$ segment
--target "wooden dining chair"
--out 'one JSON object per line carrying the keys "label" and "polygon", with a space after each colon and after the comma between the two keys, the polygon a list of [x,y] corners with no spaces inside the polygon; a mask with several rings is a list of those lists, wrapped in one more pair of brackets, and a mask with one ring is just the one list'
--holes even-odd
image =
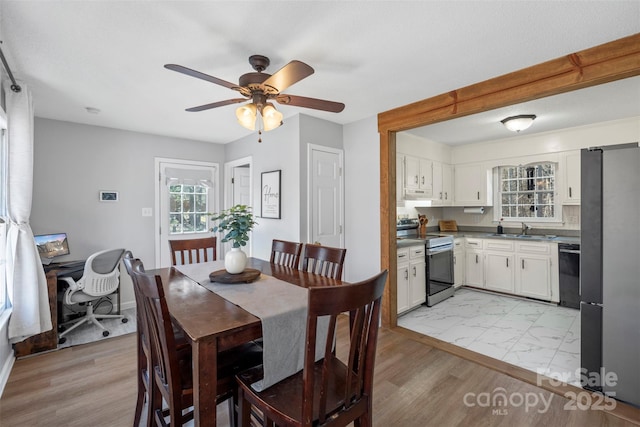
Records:
{"label": "wooden dining chair", "polygon": [[216,237],[207,237],[205,238],[179,240],[169,240],[172,260],[172,265],[179,265],[190,264],[211,261],[215,261],[217,257],[216,252]]}
{"label": "wooden dining chair", "polygon": [[[132,259],[130,263],[133,279],[133,285],[141,299],[141,303],[137,310],[141,312],[141,320],[144,324],[142,331],[149,339],[142,339],[142,345],[148,345],[151,356],[147,358],[147,393],[151,425],[162,426],[180,426],[193,418],[193,410],[184,411],[193,407],[193,384],[191,346],[181,347],[174,330],[169,313],[161,277],[156,275],[145,274],[142,262],[138,259]],[[262,363],[262,349],[252,342],[218,353],[217,363],[217,396],[212,396],[216,404],[229,399],[230,426],[237,425],[236,409],[237,389],[234,379],[236,373]],[[163,398],[169,408],[163,408]],[[168,416],[169,423],[165,422]]]}
{"label": "wooden dining chair", "polygon": [[298,269],[299,267],[300,257],[303,245],[302,243],[286,241],[275,239],[273,239],[270,259],[270,263]]}
{"label": "wooden dining chair", "polygon": [[[153,408],[150,403],[150,399],[152,387],[150,385],[153,380],[153,376],[149,376],[148,366],[151,366],[151,350],[146,320],[143,316],[145,312],[143,308],[143,298],[140,292],[139,286],[133,285],[136,306],[137,336],[137,382],[138,392],[134,417],[134,426],[139,426],[145,401],[147,404],[146,426],[153,426]],[[190,363],[190,352],[191,348],[189,343],[185,337],[183,331],[178,327],[173,325],[174,334],[178,353],[186,359],[186,363]],[[128,273],[133,281],[137,280],[133,274],[133,263],[135,259],[131,251],[126,251],[123,257],[123,262]]]}
{"label": "wooden dining chair", "polygon": [[312,244],[306,244],[304,252],[302,270],[336,279],[340,279],[342,275],[343,266],[346,254],[346,248],[335,248]]}
{"label": "wooden dining chair", "polygon": [[[263,378],[262,366],[250,369],[236,376],[239,385],[240,417],[242,427],[248,427],[250,414],[253,407],[264,416],[265,425],[308,427],[314,425],[322,425],[330,419],[330,426],[346,426],[353,422],[357,426],[372,426],[373,374],[382,296],[387,276],[386,270],[371,278],[355,284],[340,286],[316,287],[309,288],[305,354],[303,370],[260,392],[255,391],[250,385]],[[352,327],[348,345],[348,352],[337,352],[337,354],[349,354],[346,361],[339,360],[333,348],[337,316],[344,312],[350,312]],[[329,316],[329,325],[326,343],[318,343],[324,347],[324,358],[315,362],[316,340],[316,328],[320,316]]]}

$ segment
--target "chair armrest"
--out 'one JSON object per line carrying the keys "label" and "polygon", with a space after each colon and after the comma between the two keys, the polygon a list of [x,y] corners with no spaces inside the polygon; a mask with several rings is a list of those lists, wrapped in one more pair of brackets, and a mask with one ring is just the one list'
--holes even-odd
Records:
{"label": "chair armrest", "polygon": [[76,291],[81,289],[81,286],[79,286],[79,283],[75,281],[72,277],[60,277],[57,279],[67,282],[67,283],[72,291]]}

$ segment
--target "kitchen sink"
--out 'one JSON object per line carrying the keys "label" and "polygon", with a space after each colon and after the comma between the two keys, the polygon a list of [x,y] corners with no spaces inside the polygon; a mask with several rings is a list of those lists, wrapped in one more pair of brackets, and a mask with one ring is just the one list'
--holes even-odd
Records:
{"label": "kitchen sink", "polygon": [[555,238],[556,236],[535,235],[513,234],[501,234],[493,233],[488,236],[509,239],[520,239],[541,240],[547,240]]}

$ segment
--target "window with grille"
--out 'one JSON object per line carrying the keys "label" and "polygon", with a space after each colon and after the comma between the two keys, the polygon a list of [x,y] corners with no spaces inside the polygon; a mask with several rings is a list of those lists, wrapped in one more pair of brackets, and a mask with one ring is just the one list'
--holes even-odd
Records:
{"label": "window with grille", "polygon": [[499,196],[500,206],[500,216],[506,220],[529,220],[556,221],[559,214],[555,198],[555,164],[550,162],[534,164],[522,166],[503,166],[499,168],[499,178],[500,192]]}
{"label": "window with grille", "polygon": [[209,188],[200,184],[193,185],[177,184],[169,186],[169,233],[174,235],[186,233],[196,233],[200,232],[204,233],[209,231],[207,214],[208,210],[208,194]]}

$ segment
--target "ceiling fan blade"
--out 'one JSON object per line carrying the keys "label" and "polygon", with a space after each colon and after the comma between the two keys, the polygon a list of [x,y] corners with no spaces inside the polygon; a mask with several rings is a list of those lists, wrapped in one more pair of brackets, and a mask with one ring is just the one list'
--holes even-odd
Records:
{"label": "ceiling fan blade", "polygon": [[284,94],[280,94],[275,98],[278,103],[282,104],[309,108],[337,113],[343,111],[346,105],[342,103],[313,98]]}
{"label": "ceiling fan blade", "polygon": [[314,73],[314,69],[301,61],[293,60],[273,74],[263,82],[263,85],[274,90],[274,93],[279,93],[292,85]]}
{"label": "ceiling fan blade", "polygon": [[240,87],[236,84],[220,79],[180,65],[174,64],[165,64],[164,67],[171,70],[194,77],[220,85],[228,88],[234,90],[240,90]]}
{"label": "ceiling fan blade", "polygon": [[243,102],[248,100],[245,98],[236,98],[234,99],[230,99],[213,103],[203,105],[186,109],[186,111],[191,112],[197,112],[210,109],[232,104]]}

